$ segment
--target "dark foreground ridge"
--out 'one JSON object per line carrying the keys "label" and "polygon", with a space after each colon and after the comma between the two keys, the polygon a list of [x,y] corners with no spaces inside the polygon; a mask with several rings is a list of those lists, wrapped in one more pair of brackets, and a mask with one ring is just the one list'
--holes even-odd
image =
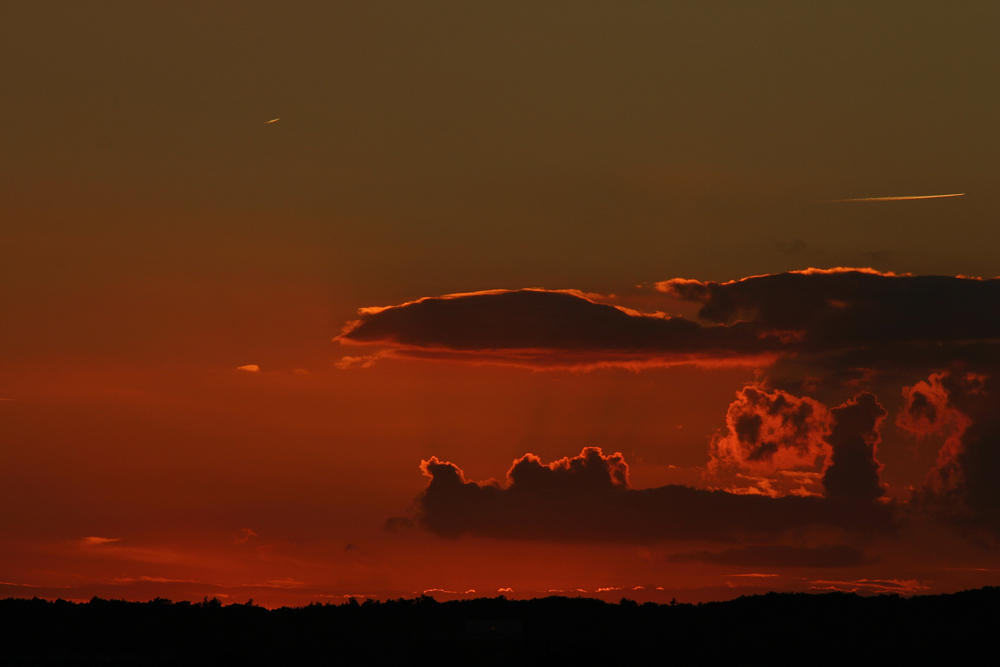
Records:
{"label": "dark foreground ridge", "polygon": [[843,593],[813,594],[772,593],[716,603],[661,605],[624,600],[615,605],[594,599],[555,597],[525,600],[498,598],[437,602],[431,597],[321,605],[271,610],[249,604],[224,606],[217,600],[175,603],[161,599],[140,603],[95,598],[88,603],[13,598],[0,601],[0,661],[4,664],[324,664],[353,665],[718,664],[837,664],[877,660],[899,665],[910,660],[944,659],[954,663],[993,653],[1000,610],[1000,588],[990,587],[953,594],[904,598],[892,595],[865,597]]}

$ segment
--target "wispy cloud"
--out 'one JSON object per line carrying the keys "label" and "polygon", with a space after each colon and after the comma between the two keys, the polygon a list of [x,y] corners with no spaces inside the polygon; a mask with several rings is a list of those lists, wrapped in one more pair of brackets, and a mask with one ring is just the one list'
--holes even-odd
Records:
{"label": "wispy cloud", "polygon": [[94,536],[87,536],[78,542],[83,546],[95,546],[115,542],[121,541],[121,538],[110,538]]}
{"label": "wispy cloud", "polygon": [[258,537],[258,534],[250,528],[242,528],[241,531],[241,536],[234,539],[235,543],[239,544],[243,544],[247,543],[250,539],[254,537]]}
{"label": "wispy cloud", "polygon": [[896,201],[915,200],[947,198],[963,196],[967,193],[953,193],[949,194],[925,195],[903,196],[871,197],[867,198],[852,198],[844,199],[824,200],[819,203],[859,202],[879,202]]}
{"label": "wispy cloud", "polygon": [[386,355],[382,353],[375,353],[377,354],[362,356],[345,356],[333,364],[337,368],[343,370],[354,368],[368,369],[372,367],[378,359]]}
{"label": "wispy cloud", "polygon": [[248,372],[259,372],[260,368],[257,364],[249,364],[240,366],[235,370],[240,370]]}
{"label": "wispy cloud", "polygon": [[128,584],[140,582],[155,583],[182,583],[201,584],[206,583],[201,581],[193,579],[178,579],[162,577],[141,576],[139,577],[122,577],[114,578],[113,581],[116,584]]}
{"label": "wispy cloud", "polygon": [[267,588],[292,589],[301,588],[307,586],[307,582],[298,581],[289,577],[278,580],[268,580],[262,584],[257,584],[257,586]]}
{"label": "wispy cloud", "polygon": [[62,589],[71,588],[75,588],[78,586],[68,585],[43,585],[0,581],[0,586],[9,586],[25,588],[57,588]]}
{"label": "wispy cloud", "polygon": [[892,579],[888,580],[878,579],[860,579],[852,581],[820,580],[810,581],[812,590],[833,590],[847,592],[865,591],[879,593],[897,593],[905,595],[912,594],[929,588],[925,583],[915,580],[904,580]]}

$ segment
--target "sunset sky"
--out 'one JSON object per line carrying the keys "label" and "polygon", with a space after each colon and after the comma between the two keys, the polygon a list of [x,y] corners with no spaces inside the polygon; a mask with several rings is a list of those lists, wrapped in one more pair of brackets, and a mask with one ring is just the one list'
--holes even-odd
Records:
{"label": "sunset sky", "polygon": [[766,590],[937,593],[1000,583],[1000,124],[1000,4],[980,1],[834,2],[202,2],[6,2],[0,38],[0,597],[219,599],[276,606],[368,596],[589,595],[613,599],[711,601]]}

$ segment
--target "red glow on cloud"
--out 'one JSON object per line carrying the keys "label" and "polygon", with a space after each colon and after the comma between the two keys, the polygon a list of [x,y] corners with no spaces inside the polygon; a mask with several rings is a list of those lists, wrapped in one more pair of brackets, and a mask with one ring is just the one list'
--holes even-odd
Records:
{"label": "red glow on cloud", "polygon": [[[401,308],[430,301],[463,299],[468,297],[500,295],[517,292],[538,292],[543,293],[566,294],[594,303],[605,303],[609,300],[614,298],[614,294],[607,296],[595,293],[591,293],[575,289],[522,288],[516,290],[504,289],[482,290],[466,292],[452,293],[430,297],[423,297],[398,304],[387,306],[372,306],[358,308],[358,314],[364,316],[379,314],[387,310]],[[357,320],[346,323],[337,339],[350,332],[360,324],[363,320]],[[621,309],[625,312],[639,312],[629,309]]]}
{"label": "red glow on cloud", "polygon": [[894,593],[902,595],[911,595],[930,588],[921,581],[909,579],[905,580],[897,579],[859,579],[851,581],[825,580],[817,580],[811,581],[810,589],[831,591],[850,592]]}
{"label": "red glow on cloud", "polygon": [[[726,417],[727,430],[712,441],[709,467],[712,472],[722,468],[738,468],[761,474],[770,474],[784,470],[815,469],[830,456],[830,448],[825,438],[829,431],[827,409],[819,402],[807,397],[799,398],[780,390],[769,392],[751,384],[737,392],[737,399],[730,405]],[[757,491],[770,495],[768,486]]]}
{"label": "red glow on cloud", "polygon": [[945,434],[950,438],[960,438],[971,421],[951,404],[948,391],[942,383],[945,373],[934,373],[925,381],[920,381],[911,386],[902,388],[902,394],[906,402],[904,408],[899,411],[896,421],[897,426],[919,437],[926,437],[936,434]]}
{"label": "red glow on cloud", "polygon": [[960,460],[965,448],[965,435],[974,422],[970,417],[956,407],[954,401],[955,397],[979,397],[985,394],[986,375],[972,372],[958,373],[948,371],[930,375],[926,381],[920,381],[909,387],[903,387],[902,393],[907,402],[897,416],[896,425],[904,430],[922,438],[934,435],[943,435],[946,439],[939,451],[935,467],[928,473],[926,484],[936,492],[945,492],[959,488],[964,482],[964,469]]}
{"label": "red glow on cloud", "polygon": [[372,355],[354,356],[345,356],[334,363],[334,367],[343,370],[355,368],[368,369],[372,367],[379,358],[389,356],[389,351],[383,351]]}
{"label": "red glow on cloud", "polygon": [[258,537],[256,532],[249,528],[242,528],[241,531],[241,537],[234,539],[235,543],[239,544],[243,544],[247,543],[250,539],[254,537]]}
{"label": "red glow on cloud", "polygon": [[653,283],[653,289],[679,299],[707,303],[713,296],[713,286],[731,286],[777,276],[790,274],[808,276],[847,274],[857,273],[885,277],[907,277],[913,275],[908,273],[897,273],[889,271],[881,271],[868,267],[835,267],[824,269],[810,267],[805,269],[789,271],[782,274],[761,274],[748,276],[720,283],[683,278],[675,278]]}
{"label": "red glow on cloud", "polygon": [[882,271],[868,267],[835,267],[824,269],[811,267],[806,269],[789,271],[789,273],[807,275],[823,275],[845,273],[862,273],[890,277],[910,276],[913,274],[907,273],[898,273],[890,271]]}
{"label": "red glow on cloud", "polygon": [[[338,369],[371,368],[379,359],[399,359],[454,363],[503,366],[533,370],[554,370],[587,372],[605,369],[620,369],[638,372],[645,370],[686,366],[704,369],[766,368],[773,365],[782,356],[778,353],[743,354],[729,353],[658,354],[647,352],[628,352],[538,349],[524,349],[457,350],[441,347],[398,346],[384,349],[373,355],[343,358],[334,364]],[[364,342],[342,341],[354,345],[377,345],[385,342]]]}
{"label": "red glow on cloud", "polygon": [[508,483],[513,484],[519,481],[523,484],[547,470],[558,474],[567,480],[569,476],[582,477],[595,474],[607,475],[613,487],[629,488],[629,468],[621,452],[605,455],[599,447],[584,447],[580,454],[572,457],[564,457],[546,464],[536,455],[528,453],[514,461],[506,476]]}
{"label": "red glow on cloud", "polygon": [[90,536],[84,538],[79,541],[82,546],[96,546],[116,542],[121,541],[121,538],[109,538],[94,536]]}

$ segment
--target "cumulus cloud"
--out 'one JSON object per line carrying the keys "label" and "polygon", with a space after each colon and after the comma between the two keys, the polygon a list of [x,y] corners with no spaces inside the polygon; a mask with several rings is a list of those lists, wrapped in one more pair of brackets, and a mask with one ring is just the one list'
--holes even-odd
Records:
{"label": "cumulus cloud", "polygon": [[915,496],[914,503],[917,509],[932,512],[971,536],[993,544],[1000,543],[1000,487],[996,482],[1000,474],[1000,384],[994,376],[959,368],[936,374],[903,390],[907,402],[897,420],[897,425],[919,436],[940,434],[946,438],[939,451],[936,464]]}
{"label": "cumulus cloud", "polygon": [[721,467],[737,467],[757,473],[769,474],[777,471],[814,468],[829,456],[829,445],[825,442],[828,414],[824,405],[808,397],[798,398],[784,391],[769,391],[750,385],[737,392],[737,398],[729,407],[726,418],[727,430],[712,440],[710,469],[714,471]]}
{"label": "cumulus cloud", "polygon": [[728,469],[744,470],[752,474],[737,474],[737,478],[752,482],[751,487],[729,488],[732,492],[768,495],[820,495],[806,487],[820,480],[827,497],[841,501],[872,503],[884,494],[880,479],[881,465],[876,457],[882,424],[887,413],[873,394],[862,392],[849,401],[830,410],[814,399],[794,396],[782,390],[767,390],[755,384],[740,390],[727,412],[726,429],[712,438],[708,474],[718,477]]}
{"label": "cumulus cloud", "polygon": [[621,453],[606,455],[599,448],[587,447],[578,455],[546,464],[530,453],[516,460],[508,472],[505,486],[493,479],[483,482],[468,481],[459,466],[433,457],[420,465],[431,481],[417,499],[417,522],[429,531],[452,538],[465,534],[503,538],[567,541],[609,541],[637,543],[692,539],[728,542],[755,537],[770,541],[788,532],[811,527],[827,527],[862,533],[891,530],[890,507],[877,504],[863,507],[851,506],[824,498],[791,496],[775,498],[674,485],[645,489],[633,489],[628,480],[628,467]]}
{"label": "cumulus cloud", "polygon": [[823,475],[823,483],[827,496],[832,499],[855,502],[873,502],[885,493],[880,480],[881,465],[876,457],[880,436],[881,426],[887,413],[872,393],[863,392],[852,400],[829,411],[833,425],[828,439],[831,451],[830,462]]}
{"label": "cumulus cloud", "polygon": [[942,381],[946,374],[934,373],[925,381],[920,381],[911,386],[903,387],[902,394],[905,400],[905,407],[897,414],[896,425],[904,430],[921,437],[944,433],[960,435],[968,425],[968,419],[954,408],[949,401],[949,394]]}
{"label": "cumulus cloud", "polygon": [[[661,541],[698,539],[728,542],[757,538],[773,543],[789,532],[810,528],[832,528],[861,534],[892,530],[893,506],[879,501],[884,492],[880,479],[881,466],[876,455],[886,411],[872,394],[864,392],[832,410],[813,400],[749,385],[739,392],[726,418],[728,431],[712,443],[714,462],[774,476],[737,475],[754,483],[751,487],[725,490],[674,485],[636,490],[630,485],[628,465],[620,452],[605,454],[600,448],[586,447],[577,455],[546,463],[530,452],[514,461],[504,481],[469,481],[457,464],[431,457],[419,466],[430,482],[416,500],[416,516],[390,518],[385,528],[395,530],[417,524],[438,535],[453,537],[468,534],[512,539],[649,543]],[[804,489],[806,485],[821,485],[824,494]],[[777,488],[782,485],[794,487],[783,492]]]}

